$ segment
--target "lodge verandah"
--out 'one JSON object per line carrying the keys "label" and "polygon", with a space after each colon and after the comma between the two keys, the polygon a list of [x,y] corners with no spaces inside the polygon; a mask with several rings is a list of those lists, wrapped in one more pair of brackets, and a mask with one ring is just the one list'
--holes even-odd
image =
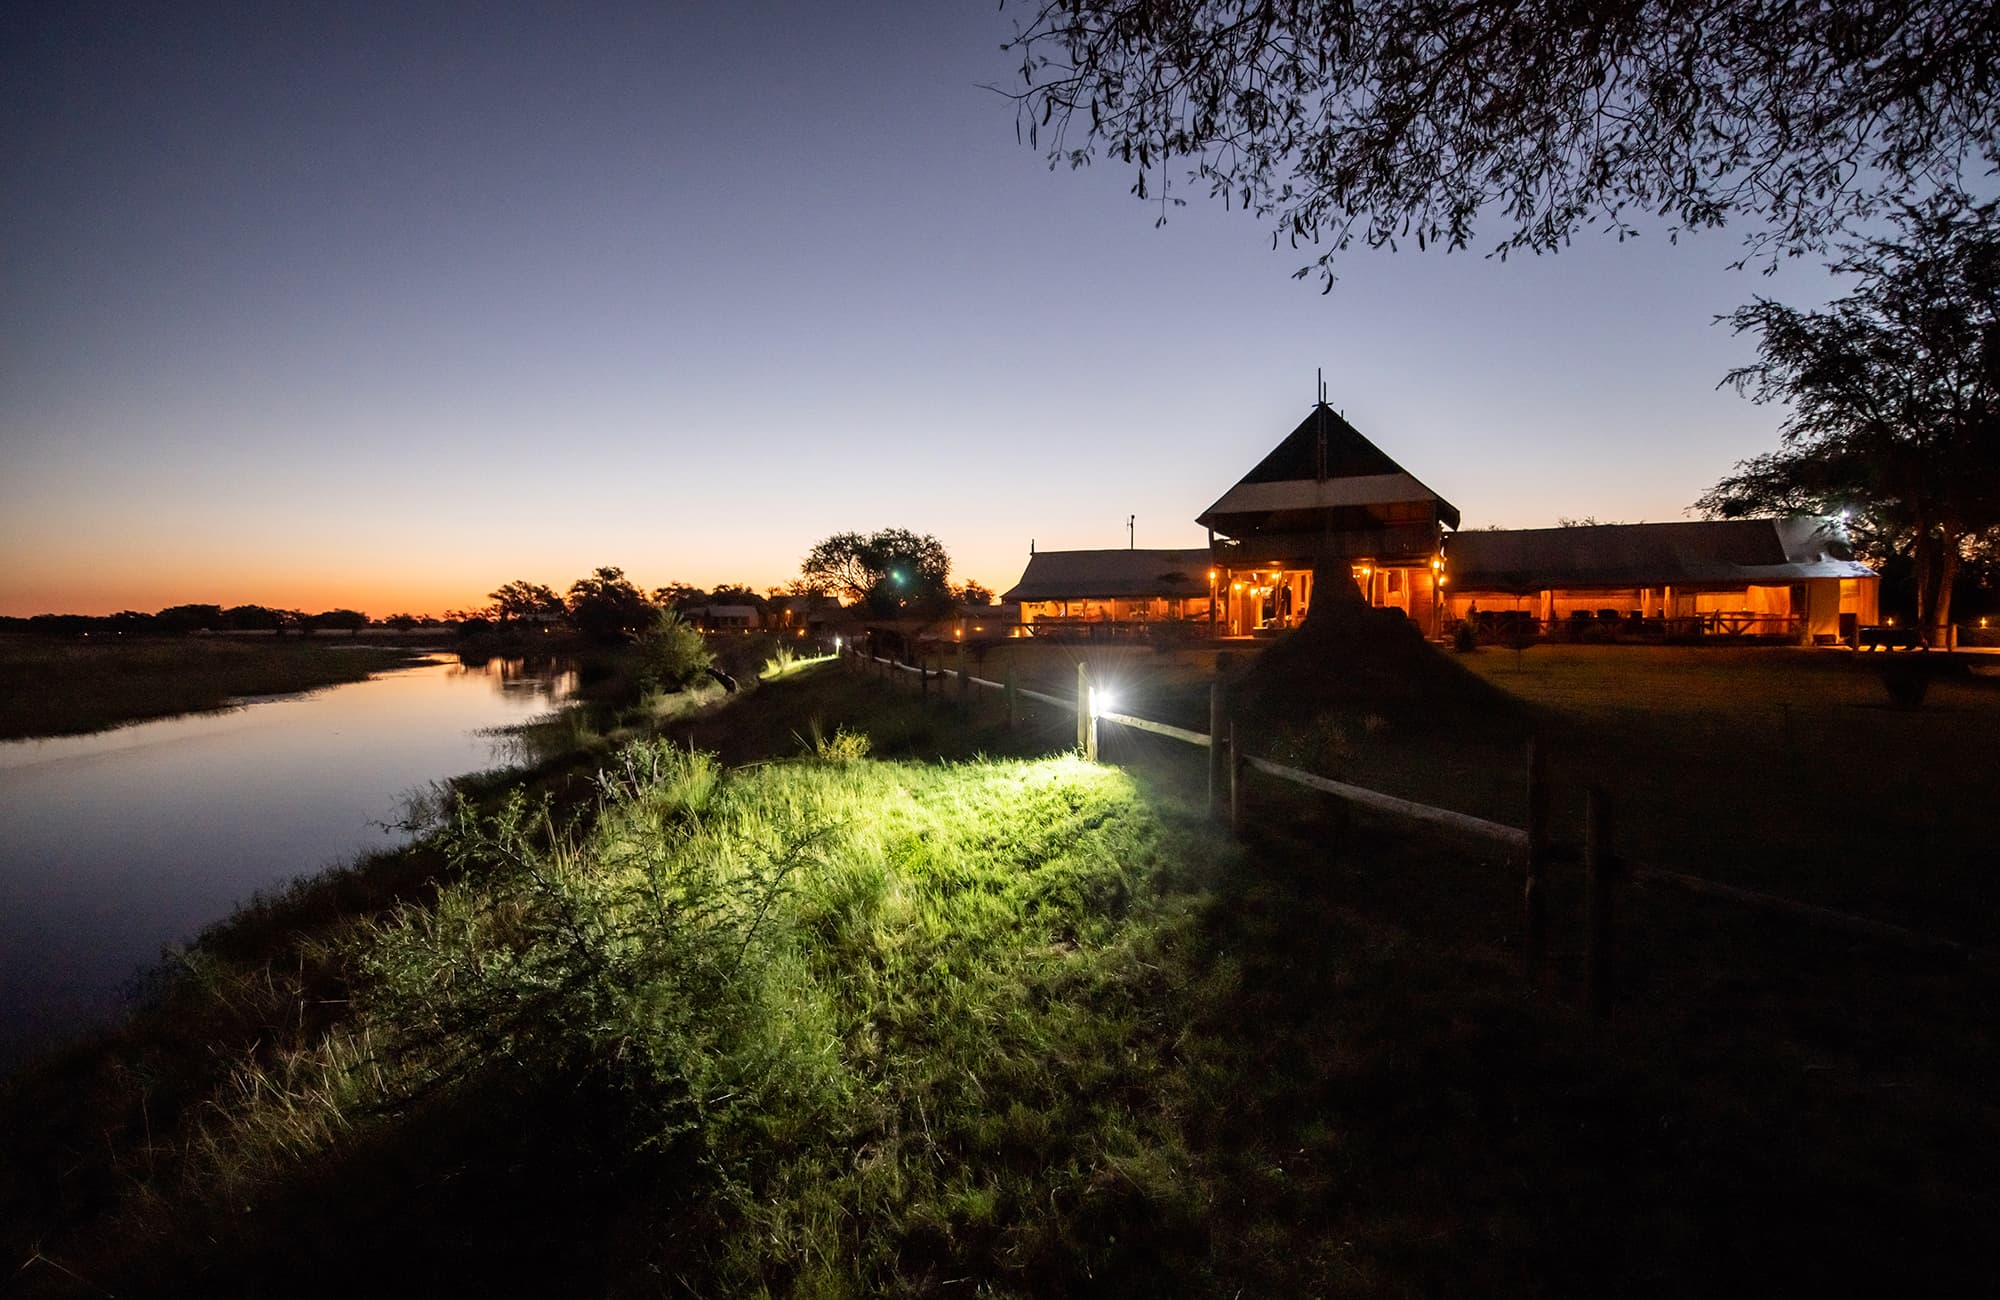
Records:
{"label": "lodge verandah", "polygon": [[1579,589],[1551,588],[1524,594],[1495,591],[1455,591],[1447,603],[1447,629],[1469,621],[1484,638],[1536,635],[1569,640],[1714,637],[1852,642],[1856,629],[1877,622],[1876,583],[1872,580],[1828,578],[1789,584],[1764,584],[1717,588],[1657,587]]}
{"label": "lodge verandah", "polygon": [[1453,581],[1446,607],[1448,625],[1469,620],[1483,635],[1539,635],[1570,639],[1614,639],[1713,636],[1746,639],[1854,641],[1857,628],[1877,622],[1879,579],[1868,567],[1846,558],[1819,520],[1764,519],[1473,532],[1453,535],[1447,550]]}
{"label": "lodge verandah", "polygon": [[[1252,636],[1288,630],[1302,623],[1312,602],[1316,571],[1309,567],[1278,564],[1249,569],[1218,565],[1218,599],[1217,636]],[[1383,565],[1366,560],[1348,563],[1349,572],[1364,600],[1372,607],[1397,609],[1417,624],[1427,637],[1441,635],[1443,624],[1440,594],[1444,589],[1440,561]]]}

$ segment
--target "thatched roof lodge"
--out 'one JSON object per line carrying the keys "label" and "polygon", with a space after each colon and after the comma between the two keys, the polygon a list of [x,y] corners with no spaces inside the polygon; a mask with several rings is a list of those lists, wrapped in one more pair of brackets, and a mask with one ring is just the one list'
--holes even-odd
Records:
{"label": "thatched roof lodge", "polygon": [[1432,636],[1441,630],[1435,582],[1446,531],[1459,525],[1460,511],[1404,469],[1322,400],[1290,434],[1196,519],[1208,532],[1217,575],[1218,628],[1231,636],[1296,625],[1310,604],[1314,571],[1345,559],[1370,603],[1400,608]]}
{"label": "thatched roof lodge", "polygon": [[1195,624],[1217,636],[1248,636],[1297,626],[1310,606],[1314,577],[1345,567],[1370,605],[1399,609],[1428,636],[1441,636],[1461,621],[1574,632],[1582,625],[1645,633],[1708,632],[1829,638],[1877,621],[1878,575],[1852,558],[1825,520],[1767,519],[1457,532],[1461,514],[1321,400],[1298,426],[1196,519],[1209,532],[1208,550],[1096,550],[1032,553],[1022,579],[1003,598],[1021,603],[1023,624],[1033,631],[1139,631],[1158,623]]}

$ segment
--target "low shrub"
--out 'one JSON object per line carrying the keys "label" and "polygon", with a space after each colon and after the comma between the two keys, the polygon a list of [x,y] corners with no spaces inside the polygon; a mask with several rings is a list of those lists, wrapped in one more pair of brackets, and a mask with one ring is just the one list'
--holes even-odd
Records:
{"label": "low shrub", "polygon": [[652,627],[642,634],[636,643],[637,675],[643,687],[649,690],[670,692],[684,689],[708,670],[715,659],[701,633],[681,618],[677,612],[669,610],[660,613]]}

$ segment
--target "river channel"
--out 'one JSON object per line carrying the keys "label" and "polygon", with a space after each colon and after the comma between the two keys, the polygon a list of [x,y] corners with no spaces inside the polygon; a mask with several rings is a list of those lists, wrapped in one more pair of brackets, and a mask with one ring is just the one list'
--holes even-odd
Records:
{"label": "river channel", "polygon": [[494,732],[550,710],[574,689],[574,674],[554,665],[530,667],[517,660],[492,660],[477,666],[441,659],[305,695],[249,700],[228,711],[146,722],[85,736],[0,743],[0,1073],[34,1050],[117,1015],[139,971],[258,893],[404,839],[392,829],[408,796],[432,782],[507,762],[509,741]]}

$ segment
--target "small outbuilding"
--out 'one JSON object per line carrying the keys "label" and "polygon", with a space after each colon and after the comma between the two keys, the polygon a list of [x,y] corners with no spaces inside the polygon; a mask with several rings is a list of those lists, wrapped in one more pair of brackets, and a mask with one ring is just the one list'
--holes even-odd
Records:
{"label": "small outbuilding", "polygon": [[1197,550],[1108,549],[1032,553],[1020,581],[1001,596],[1002,604],[1019,604],[1019,623],[1033,635],[1068,630],[1101,630],[1106,624],[1142,624],[1199,621],[1205,625],[1210,619],[1212,586],[1208,553]]}
{"label": "small outbuilding", "polygon": [[747,631],[759,628],[762,620],[756,606],[744,604],[706,604],[685,607],[680,612],[684,618],[698,629],[705,632],[726,631]]}

